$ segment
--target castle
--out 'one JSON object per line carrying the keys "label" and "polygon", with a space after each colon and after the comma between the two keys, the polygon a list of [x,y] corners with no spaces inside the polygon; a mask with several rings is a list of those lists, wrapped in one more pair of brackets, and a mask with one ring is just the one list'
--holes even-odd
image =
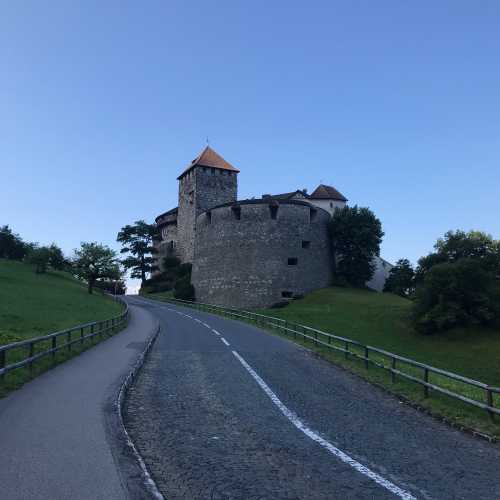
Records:
{"label": "castle", "polygon": [[[310,195],[305,189],[278,195],[265,194],[259,199],[237,200],[237,178],[239,171],[208,146],[187,167],[178,178],[179,184],[178,207],[159,215],[155,220],[162,238],[157,242],[157,264],[161,270],[164,256],[176,256],[183,262],[192,262],[192,280],[198,301],[235,307],[262,307],[299,296],[330,285],[332,273],[332,258],[327,225],[335,209],[346,205],[347,199],[333,187],[320,184]],[[374,277],[367,285],[380,291],[391,266],[377,257],[377,269]]]}

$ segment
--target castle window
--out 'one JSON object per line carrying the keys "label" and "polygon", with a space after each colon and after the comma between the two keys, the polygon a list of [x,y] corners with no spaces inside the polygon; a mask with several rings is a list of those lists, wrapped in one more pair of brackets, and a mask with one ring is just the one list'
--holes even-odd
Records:
{"label": "castle window", "polygon": [[241,207],[237,206],[233,207],[232,208],[232,212],[236,220],[241,220]]}
{"label": "castle window", "polygon": [[317,210],[311,208],[310,211],[310,222],[313,222],[316,218],[317,214]]}
{"label": "castle window", "polygon": [[205,167],[203,167],[203,172],[206,172],[207,170],[207,168]]}
{"label": "castle window", "polygon": [[333,202],[330,202],[330,208],[333,208]]}
{"label": "castle window", "polygon": [[306,248],[304,249],[310,248],[310,244],[311,242],[306,240],[302,240],[302,248]]}
{"label": "castle window", "polygon": [[269,205],[271,219],[276,220],[277,218],[279,205]]}
{"label": "castle window", "polygon": [[207,211],[206,213],[207,223],[210,224],[211,224],[212,220],[211,211]]}
{"label": "castle window", "polygon": [[215,175],[215,168],[211,168],[211,174],[214,175]]}
{"label": "castle window", "polygon": [[294,257],[290,258],[288,258],[288,265],[292,266],[292,265],[294,266],[298,264],[298,258]]}
{"label": "castle window", "polygon": [[293,292],[291,291],[282,291],[281,294],[282,297],[285,298],[292,298],[293,296]]}
{"label": "castle window", "polygon": [[193,204],[194,195],[194,191],[193,190],[189,192],[189,203],[192,204]]}

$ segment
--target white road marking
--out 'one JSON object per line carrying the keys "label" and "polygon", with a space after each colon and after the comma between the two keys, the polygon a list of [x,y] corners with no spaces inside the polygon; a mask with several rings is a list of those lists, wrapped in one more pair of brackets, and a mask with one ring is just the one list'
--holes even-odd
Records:
{"label": "white road marking", "polygon": [[194,318],[194,322],[195,321],[201,324],[202,322],[200,319],[196,318]]}
{"label": "white road marking", "polygon": [[392,493],[405,500],[417,500],[412,494],[402,489],[393,483],[374,472],[367,467],[358,462],[323,438],[316,432],[311,429],[299,419],[297,415],[287,408],[263,380],[239,354],[233,350],[232,353],[240,362],[255,380],[257,383],[286,418],[298,429],[311,439],[316,442],[342,461],[369,478]]}
{"label": "white road marking", "polygon": [[229,346],[230,345],[224,337],[220,337],[220,340],[227,346]]}
{"label": "white road marking", "polygon": [[203,326],[204,326],[209,329],[211,329],[210,325],[209,325],[206,323],[202,322]]}
{"label": "white road marking", "polygon": [[219,336],[221,335],[217,330],[213,329],[212,328],[212,332]]}

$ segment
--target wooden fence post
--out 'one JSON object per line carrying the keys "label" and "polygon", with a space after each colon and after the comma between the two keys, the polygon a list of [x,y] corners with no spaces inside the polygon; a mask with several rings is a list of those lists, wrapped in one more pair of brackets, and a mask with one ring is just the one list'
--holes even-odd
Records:
{"label": "wooden fence post", "polygon": [[[493,398],[493,394],[490,388],[487,388],[486,390],[487,398],[487,402],[488,406],[493,408],[494,404]],[[495,416],[494,412],[490,411],[488,411],[490,418],[493,421],[491,422],[495,422]]]}
{"label": "wooden fence post", "polygon": [[[394,357],[392,357],[392,361],[391,366],[394,371],[396,368],[396,358]],[[392,383],[395,383],[396,378],[396,374],[392,371],[391,372],[391,379]]]}
{"label": "wooden fence post", "polygon": [[[29,344],[29,356],[30,358],[33,357],[34,353],[34,344],[35,343],[31,342]],[[30,377],[31,379],[33,375],[33,361],[30,361],[29,365]]]}
{"label": "wooden fence post", "polygon": [[[427,383],[428,383],[429,379],[429,370],[426,368],[424,368],[424,382]],[[424,396],[426,399],[429,395],[429,389],[425,384],[424,386]]]}
{"label": "wooden fence post", "polygon": [[[7,351],[4,350],[0,351],[0,369],[1,369],[5,368],[6,362],[6,352]],[[3,381],[5,377],[5,373],[2,373],[1,377],[0,378]]]}

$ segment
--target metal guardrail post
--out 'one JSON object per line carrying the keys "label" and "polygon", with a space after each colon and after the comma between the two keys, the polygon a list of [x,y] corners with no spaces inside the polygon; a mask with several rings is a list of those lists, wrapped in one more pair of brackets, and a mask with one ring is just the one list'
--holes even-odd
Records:
{"label": "metal guardrail post", "polygon": [[349,353],[349,342],[347,341],[345,341],[345,359],[348,359]]}
{"label": "metal guardrail post", "polygon": [[84,330],[83,326],[80,330],[80,344],[83,345],[84,341]]}
{"label": "metal guardrail post", "polygon": [[[429,382],[429,370],[426,368],[424,368],[424,382],[427,383]],[[423,385],[424,394],[424,398],[427,398],[429,395],[429,388],[425,385]]]}
{"label": "metal guardrail post", "polygon": [[[396,358],[394,357],[392,357],[391,367],[393,371],[394,370],[396,369]],[[391,379],[392,383],[395,383],[396,379],[396,375],[392,370],[391,372]]]}
{"label": "metal guardrail post", "polygon": [[71,351],[71,331],[70,329],[67,333],[67,348],[68,352]]}
{"label": "metal guardrail post", "polygon": [[366,345],[364,350],[365,352],[365,368],[368,369],[369,367],[369,350],[367,346]]}

